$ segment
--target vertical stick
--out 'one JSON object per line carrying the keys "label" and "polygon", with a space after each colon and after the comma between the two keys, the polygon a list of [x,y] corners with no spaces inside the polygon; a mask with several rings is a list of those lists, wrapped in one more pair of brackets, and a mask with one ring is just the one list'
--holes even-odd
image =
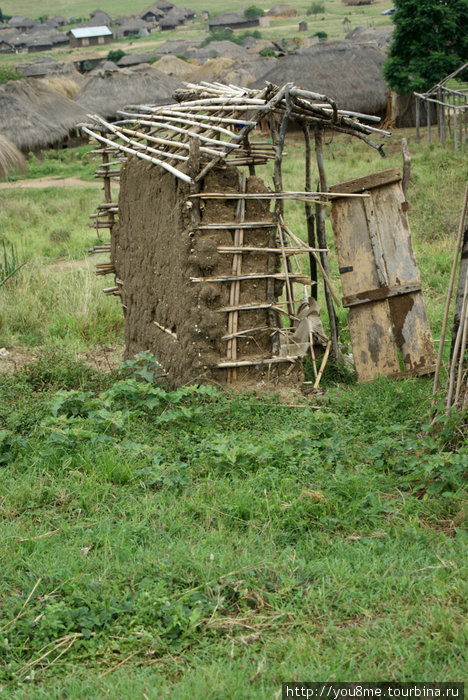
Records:
{"label": "vertical stick", "polygon": [[445,307],[441,334],[437,359],[433,387],[433,396],[437,393],[441,364],[449,311],[452,296],[455,277],[460,250],[461,246],[468,203],[468,182],[467,184],[464,199],[463,207],[458,232],[451,272]]}
{"label": "vertical stick", "polygon": [[[465,341],[466,339],[466,320],[468,297],[468,276],[465,282],[463,303],[462,316],[462,322],[459,327],[457,334],[449,375],[449,386],[446,401],[446,409],[448,410],[452,405],[452,401],[455,378],[457,368],[458,356],[462,339],[465,334]],[[461,357],[460,364],[462,368],[463,359]]]}
{"label": "vertical stick", "polygon": [[415,104],[416,110],[416,141],[419,145],[420,141],[420,98],[416,96],[416,106]]}
{"label": "vertical stick", "polygon": [[[341,355],[338,342],[338,323],[331,295],[327,285],[324,282],[324,291],[329,319],[330,327],[331,345],[333,354],[337,359]],[[320,257],[322,266],[329,277],[328,259],[326,251],[327,247],[325,228],[325,209],[324,205],[316,205],[317,236],[319,247],[324,250],[320,253]],[[321,127],[317,127],[315,131],[315,147],[317,164],[320,178],[320,191],[325,192],[329,192],[324,165],[323,156],[323,135]]]}
{"label": "vertical stick", "polygon": [[[304,121],[302,124],[305,142],[305,191],[311,191],[311,144],[310,133],[308,124]],[[308,238],[308,245],[312,248],[316,248],[315,225],[315,220],[310,202],[305,201],[305,210]],[[314,284],[311,289],[311,295],[316,301],[318,297],[317,272],[317,265],[316,260],[312,253],[309,253],[310,277]]]}
{"label": "vertical stick", "polygon": [[[231,282],[230,293],[230,306],[238,306],[240,298],[240,280]],[[238,330],[238,325],[239,311],[235,310],[228,313],[228,334],[235,334]],[[237,360],[237,338],[235,337],[228,340],[227,345],[227,360]],[[232,277],[240,276],[242,269],[242,254],[238,253],[233,256],[232,267]],[[239,199],[237,204],[236,219],[241,225],[245,218],[246,199]],[[238,227],[234,234],[234,246],[241,247],[244,242],[244,229]],[[246,190],[246,178],[244,174],[240,172],[239,177],[239,191],[245,195]],[[237,378],[237,368],[228,369],[228,381],[235,381]]]}
{"label": "vertical stick", "polygon": [[407,190],[409,185],[411,166],[411,156],[408,147],[407,138],[402,138],[401,144],[402,148],[403,162],[403,168],[402,187],[403,193],[406,200]]}
{"label": "vertical stick", "polygon": [[314,388],[318,388],[321,378],[327,362],[332,342],[333,341],[329,340],[323,357],[319,372],[317,376],[314,384]]}
{"label": "vertical stick", "polygon": [[427,143],[430,144],[431,142],[431,105],[430,101],[425,103],[427,115]]}

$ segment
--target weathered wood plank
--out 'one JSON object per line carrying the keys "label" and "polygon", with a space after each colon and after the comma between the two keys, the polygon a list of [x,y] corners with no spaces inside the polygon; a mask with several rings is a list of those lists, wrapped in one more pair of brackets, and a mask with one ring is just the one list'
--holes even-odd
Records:
{"label": "weathered wood plank", "polygon": [[330,188],[330,192],[341,193],[346,194],[361,193],[367,190],[371,190],[374,188],[379,187],[396,182],[401,181],[401,174],[399,169],[396,168],[372,174],[361,178],[351,180],[334,186]]}
{"label": "weathered wood plank", "polygon": [[393,374],[400,371],[399,361],[392,331],[392,323],[389,312],[387,300],[383,300],[350,309],[348,316],[348,321],[356,370],[360,382],[370,381],[377,376]]}
{"label": "weathered wood plank", "polygon": [[433,372],[436,360],[435,352],[431,333],[423,297],[420,291],[402,296],[396,296],[389,299],[390,314],[393,325],[393,332],[397,346],[402,355],[406,370],[412,372],[416,370],[421,374]]}

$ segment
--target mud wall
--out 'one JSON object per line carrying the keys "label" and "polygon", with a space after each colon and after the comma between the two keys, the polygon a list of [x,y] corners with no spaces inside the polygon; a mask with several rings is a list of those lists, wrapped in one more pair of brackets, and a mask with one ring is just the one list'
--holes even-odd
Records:
{"label": "mud wall", "polygon": [[[228,314],[218,310],[229,305],[230,284],[226,282],[193,282],[191,278],[231,276],[232,254],[218,254],[216,247],[233,245],[234,229],[193,230],[190,207],[187,201],[189,189],[186,184],[157,168],[148,169],[147,163],[132,157],[121,170],[119,202],[119,222],[113,232],[111,254],[117,276],[122,282],[122,301],[125,317],[126,356],[130,357],[143,350],[150,350],[167,370],[170,383],[174,386],[194,380],[227,382],[227,370],[216,368],[217,363],[226,359],[227,341],[222,338],[227,332]],[[238,338],[238,359],[267,358],[272,356],[272,338],[269,330]],[[236,221],[237,199],[227,200],[203,200],[200,225]],[[203,183],[202,190],[212,192],[239,192],[238,169],[229,167],[225,169],[212,170]],[[268,367],[259,365],[238,369],[238,383],[257,384],[283,376],[290,364]],[[267,301],[267,281],[263,280],[241,281],[240,304]],[[269,200],[247,200],[245,221],[272,221]],[[267,254],[250,252],[242,255],[242,274],[267,273]],[[267,310],[257,310],[239,313],[239,331],[267,325]],[[245,229],[244,245],[268,247],[270,228]],[[266,187],[259,178],[251,177],[247,181],[247,193],[266,192]],[[297,381],[297,372],[293,371],[287,380]],[[173,336],[159,328],[154,321],[172,332]]]}

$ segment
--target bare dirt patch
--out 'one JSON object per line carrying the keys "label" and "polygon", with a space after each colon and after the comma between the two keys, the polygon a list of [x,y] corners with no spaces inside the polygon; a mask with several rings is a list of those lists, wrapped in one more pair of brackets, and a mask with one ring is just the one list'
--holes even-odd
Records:
{"label": "bare dirt patch", "polygon": [[39,178],[20,180],[13,182],[4,182],[0,183],[0,190],[5,189],[21,189],[55,187],[91,187],[102,186],[99,181],[85,181],[75,177],[59,178],[46,177],[42,178]]}

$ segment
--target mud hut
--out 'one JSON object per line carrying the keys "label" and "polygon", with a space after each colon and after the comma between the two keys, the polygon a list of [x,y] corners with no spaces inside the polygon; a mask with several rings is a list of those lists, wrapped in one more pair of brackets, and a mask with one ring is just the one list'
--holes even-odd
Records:
{"label": "mud hut", "polygon": [[274,19],[282,18],[297,17],[297,10],[291,6],[286,4],[278,4],[273,7],[266,12],[266,15],[271,18],[276,18]]}
{"label": "mud hut", "polygon": [[385,58],[382,52],[373,46],[363,45],[345,41],[334,41],[299,50],[296,54],[287,55],[277,60],[274,67],[250,86],[258,89],[267,83],[282,84],[291,81],[306,89],[324,93],[349,109],[374,115],[385,116],[387,102],[387,87],[382,74],[382,66]]}
{"label": "mud hut", "polygon": [[56,147],[64,143],[79,122],[85,118],[86,114],[82,107],[42,82],[37,80],[23,80],[19,81],[11,81],[0,87],[0,134],[7,138],[22,152],[26,154],[30,151],[38,154],[42,149]]}
{"label": "mud hut", "polygon": [[172,93],[182,85],[179,81],[160,72],[155,68],[146,66],[143,70],[121,69],[117,72],[109,72],[99,71],[85,81],[75,100],[87,113],[98,114],[107,119],[116,119],[119,111],[127,105],[144,103],[167,104],[172,101]]}
{"label": "mud hut", "polygon": [[[331,346],[338,353],[336,326],[333,331],[333,290],[328,277],[322,198],[348,195],[330,193],[321,174],[321,193],[311,192],[311,132],[315,137],[318,166],[322,174],[322,130],[329,129],[363,138],[372,146],[372,135],[390,135],[341,111],[331,98],[294,87],[294,83],[255,90],[189,83],[175,94],[177,102],[165,107],[146,104],[125,109],[125,121],[114,125],[97,117],[83,130],[99,142],[104,164],[96,174],[104,179],[105,200],[92,218],[97,229],[110,228],[111,242],[97,247],[96,252],[110,251],[110,262],[97,264],[97,275],[114,275],[114,284],[104,292],[121,298],[125,317],[126,356],[150,349],[166,367],[171,385],[197,380],[260,385],[272,381],[296,384],[302,377],[302,357],[310,350],[313,360],[323,353],[321,368],[317,370],[317,386]],[[301,193],[283,190],[282,157],[285,135],[290,119],[298,119],[304,126],[305,188]],[[312,204],[317,207],[317,248],[310,228],[308,245],[289,228],[285,215],[285,201],[302,201],[309,224]],[[325,337],[313,291],[317,280],[316,266],[323,272],[326,303],[330,316],[331,340]],[[274,143],[251,139],[255,128],[268,114],[280,118],[281,128],[270,133]],[[273,190],[259,176],[258,168],[273,160]],[[113,201],[110,180],[120,178],[119,202]],[[296,256],[309,255],[311,274],[306,274]],[[120,171],[114,166],[118,158],[125,161]],[[248,167],[248,174],[239,168]]]}
{"label": "mud hut", "polygon": [[233,12],[224,12],[217,15],[213,18],[209,20],[209,25],[210,31],[214,29],[230,28],[234,30],[239,29],[246,29],[252,27],[259,27],[259,22],[258,18],[253,19],[249,19],[239,13]]}

